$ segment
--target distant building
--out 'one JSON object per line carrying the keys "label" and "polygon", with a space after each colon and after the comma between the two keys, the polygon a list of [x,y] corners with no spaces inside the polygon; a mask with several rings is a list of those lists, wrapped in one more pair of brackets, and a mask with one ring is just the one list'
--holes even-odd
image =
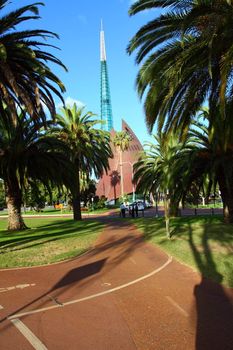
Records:
{"label": "distant building", "polygon": [[[114,157],[111,159],[109,161],[110,170],[102,176],[97,185],[97,189],[96,193],[99,197],[104,196],[110,201],[121,196],[121,191],[120,180],[121,182],[120,173],[120,164],[119,153],[111,142],[111,145]],[[122,155],[122,165],[124,184],[124,193],[130,194],[134,192],[134,186],[132,182],[133,168],[134,163],[137,161],[140,153],[143,149],[140,142],[132,130],[126,122],[122,119],[122,131],[124,130],[129,133],[132,139],[129,146],[128,150],[124,151]],[[116,132],[113,128],[111,131],[112,140]]]}
{"label": "distant building", "polygon": [[[113,139],[116,132],[113,127],[113,122],[110,92],[108,75],[104,34],[103,28],[101,23],[100,42],[100,50],[101,72],[101,90],[100,94],[101,108],[101,120],[106,121],[102,128],[111,132],[111,139]],[[121,196],[120,175],[120,166],[119,153],[111,142],[112,151],[114,156],[109,161],[110,170],[102,176],[97,185],[96,195],[100,197],[105,196],[109,202],[110,201]],[[129,133],[132,139],[129,146],[128,150],[124,151],[122,157],[122,165],[124,184],[124,193],[131,194],[135,191],[134,186],[132,182],[133,168],[134,163],[137,161],[140,153],[143,149],[140,142],[128,124],[122,119],[122,131],[124,130]]]}

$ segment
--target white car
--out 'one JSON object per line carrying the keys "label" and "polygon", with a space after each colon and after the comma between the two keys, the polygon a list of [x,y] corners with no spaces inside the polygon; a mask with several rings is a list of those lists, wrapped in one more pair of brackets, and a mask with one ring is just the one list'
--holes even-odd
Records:
{"label": "white car", "polygon": [[136,204],[137,202],[138,209],[139,211],[143,211],[145,208],[144,203],[142,201],[139,201],[132,203],[129,205],[129,209],[132,209],[132,206]]}

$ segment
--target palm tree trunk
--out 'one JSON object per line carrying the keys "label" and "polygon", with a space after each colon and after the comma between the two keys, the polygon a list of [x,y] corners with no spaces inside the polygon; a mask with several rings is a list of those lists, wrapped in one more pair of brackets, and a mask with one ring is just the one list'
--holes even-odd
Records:
{"label": "palm tree trunk", "polygon": [[167,238],[169,239],[171,238],[170,227],[170,200],[168,195],[166,193],[164,196],[164,212],[165,216],[166,232]]}
{"label": "palm tree trunk", "polygon": [[119,151],[120,161],[120,168],[121,184],[121,195],[123,198],[124,192],[124,184],[123,171],[122,156],[122,150]]}
{"label": "palm tree trunk", "polygon": [[172,199],[170,199],[170,216],[173,217],[178,217],[179,215],[179,201]]}
{"label": "palm tree trunk", "polygon": [[81,212],[80,197],[77,193],[77,195],[74,199],[73,197],[73,219],[77,221],[80,220],[82,220]]}
{"label": "palm tree trunk", "polygon": [[77,221],[82,220],[81,210],[80,197],[80,177],[79,166],[76,168],[78,169],[77,184],[77,189],[75,195],[73,197],[73,219]]}
{"label": "palm tree trunk", "polygon": [[219,172],[218,177],[219,187],[223,204],[223,212],[224,222],[227,223],[233,223],[233,189],[230,182],[228,186],[226,179],[226,178],[223,173],[224,172]]}
{"label": "palm tree trunk", "polygon": [[114,187],[114,203],[116,206],[116,185],[112,186]]}
{"label": "palm tree trunk", "polygon": [[8,179],[8,181],[5,181],[6,201],[8,212],[8,229],[9,231],[22,230],[27,229],[27,227],[24,222],[21,214],[22,194],[16,177]]}

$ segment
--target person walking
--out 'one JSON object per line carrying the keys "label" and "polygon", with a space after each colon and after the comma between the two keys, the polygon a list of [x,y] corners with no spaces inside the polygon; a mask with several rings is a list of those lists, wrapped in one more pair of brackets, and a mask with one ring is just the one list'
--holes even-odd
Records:
{"label": "person walking", "polygon": [[138,216],[138,205],[136,201],[135,206],[135,212],[137,218]]}
{"label": "person walking", "polygon": [[124,203],[121,203],[120,208],[120,213],[121,217],[125,218],[125,215],[126,207]]}
{"label": "person walking", "polygon": [[131,212],[132,219],[133,218],[135,217],[135,207],[133,202]]}

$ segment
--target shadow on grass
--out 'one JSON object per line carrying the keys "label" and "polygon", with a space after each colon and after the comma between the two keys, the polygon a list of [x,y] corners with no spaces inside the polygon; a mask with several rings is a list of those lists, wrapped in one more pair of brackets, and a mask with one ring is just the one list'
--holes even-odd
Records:
{"label": "shadow on grass", "polygon": [[[72,220],[67,220],[63,221],[57,220],[51,223],[43,224],[36,228],[22,231],[14,232],[5,231],[0,234],[0,254],[4,254],[5,252],[9,252],[9,250],[16,251],[22,250],[30,248],[50,242],[67,239],[78,234],[83,236],[88,235],[93,232],[100,228],[100,224],[96,221],[86,221],[76,222]],[[28,244],[25,246],[23,245]]]}

